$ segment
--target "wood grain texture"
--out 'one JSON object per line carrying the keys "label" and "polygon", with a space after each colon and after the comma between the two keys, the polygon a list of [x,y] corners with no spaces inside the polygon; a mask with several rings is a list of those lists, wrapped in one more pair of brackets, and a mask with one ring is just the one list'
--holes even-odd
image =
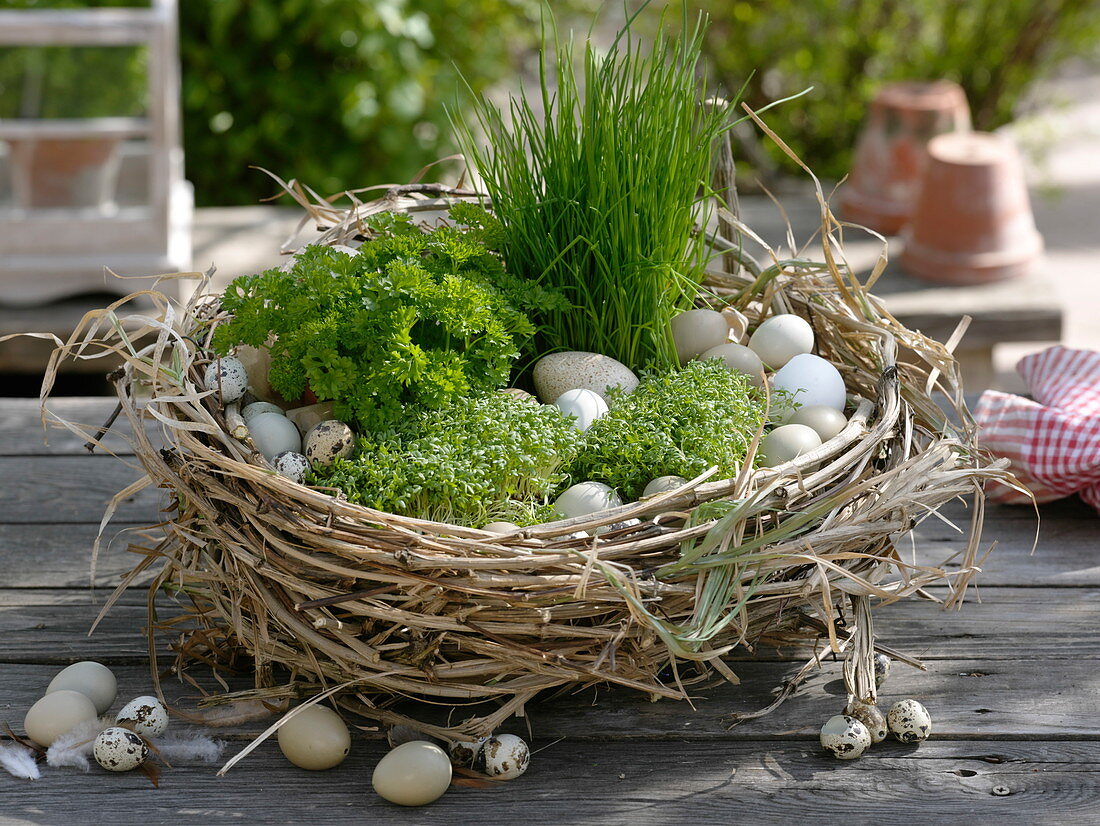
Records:
{"label": "wood grain texture", "polygon": [[[8,525],[0,523],[0,568],[3,572],[3,585],[10,588],[52,588],[65,587],[86,588],[92,585],[91,571],[92,549],[98,529],[98,524],[22,524]],[[121,581],[122,575],[131,569],[139,559],[127,551],[129,543],[142,543],[140,526],[112,525],[107,528],[98,560],[94,584],[100,588],[112,587]]]}
{"label": "wood grain texture", "polygon": [[[6,399],[0,406],[0,456],[64,455],[88,456],[83,439],[67,430],[54,427],[42,428],[39,403],[37,399]],[[112,398],[76,397],[60,397],[49,401],[49,411],[62,418],[82,425],[93,431],[104,423],[116,405]],[[129,456],[132,452],[124,437],[129,431],[128,422],[122,417],[114,425],[103,440],[106,447],[120,455]]]}

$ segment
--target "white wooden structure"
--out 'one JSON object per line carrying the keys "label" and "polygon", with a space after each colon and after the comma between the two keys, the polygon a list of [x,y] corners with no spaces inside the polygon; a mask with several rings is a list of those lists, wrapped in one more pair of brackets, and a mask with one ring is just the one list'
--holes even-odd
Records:
{"label": "white wooden structure", "polygon": [[[0,10],[0,46],[148,46],[148,110],[144,118],[99,118],[64,120],[0,120],[0,140],[101,137],[142,138],[148,145],[148,203],[109,210],[90,208],[30,208],[17,204],[0,208],[0,304],[30,304],[87,291],[131,292],[150,283],[145,277],[190,269],[193,193],[183,176],[183,153],[180,145],[178,28],[176,0],[153,0],[149,8],[104,8],[69,10]],[[125,277],[142,280],[118,280],[106,274],[105,267]]]}

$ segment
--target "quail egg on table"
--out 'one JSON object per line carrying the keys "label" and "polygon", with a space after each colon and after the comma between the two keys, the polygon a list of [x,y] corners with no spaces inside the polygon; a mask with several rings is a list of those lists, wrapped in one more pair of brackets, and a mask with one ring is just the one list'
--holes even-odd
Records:
{"label": "quail egg on table", "polygon": [[484,773],[490,777],[503,780],[508,780],[517,778],[527,771],[530,759],[530,751],[526,742],[514,734],[501,734],[492,736],[483,744],[478,762],[484,764]]}
{"label": "quail egg on table", "polygon": [[447,754],[438,745],[422,740],[403,743],[386,754],[375,767],[372,777],[372,785],[376,793],[389,802],[405,806],[421,806],[435,801],[449,788],[452,775],[452,764]]}
{"label": "quail egg on table", "polygon": [[449,752],[452,763],[465,767],[472,767],[481,754],[483,746],[489,738],[483,737],[479,739],[464,741],[454,741],[449,744]]}
{"label": "quail egg on table", "polygon": [[280,726],[277,732],[278,745],[286,758],[296,766],[309,770],[324,770],[332,768],[344,761],[350,751],[351,739],[347,726],[338,714],[328,706],[314,705],[300,711]]}
{"label": "quail egg on table", "polygon": [[737,343],[729,342],[711,348],[700,355],[699,359],[704,361],[718,357],[729,371],[742,373],[748,377],[753,385],[761,388],[764,383],[764,368],[760,358],[752,349]]}
{"label": "quail egg on table", "polygon": [[874,676],[876,688],[880,688],[885,682],[889,675],[891,667],[891,660],[889,656],[880,652],[876,652],[873,658]]}
{"label": "quail egg on table", "polygon": [[136,698],[125,705],[118,713],[115,720],[117,724],[127,723],[134,731],[143,736],[152,738],[160,736],[167,730],[169,723],[169,715],[167,709],[161,701],[155,696],[146,695]]}
{"label": "quail egg on table", "polygon": [[113,703],[117,695],[117,679],[109,668],[95,661],[83,661],[72,664],[61,671],[55,676],[46,689],[47,694],[60,690],[67,689],[82,693],[92,700],[97,714],[103,714]]}
{"label": "quail egg on table", "polygon": [[251,438],[257,449],[270,461],[283,452],[289,451],[302,453],[302,440],[299,432],[293,423],[283,415],[270,412],[265,412],[254,416],[248,426]]}
{"label": "quail egg on table", "polygon": [[730,334],[730,324],[720,312],[708,309],[692,309],[679,314],[671,320],[671,330],[676,351],[681,364],[685,364],[710,349],[727,342]]}
{"label": "quail egg on table", "polygon": [[554,405],[566,415],[574,418],[573,425],[582,432],[587,430],[594,421],[608,412],[608,405],[600,395],[590,389],[579,388],[569,390],[563,393],[554,401]]}
{"label": "quail egg on table", "polygon": [[330,467],[337,459],[348,458],[355,449],[355,436],[350,427],[342,421],[332,419],[319,423],[305,435],[305,455],[312,467]]}
{"label": "quail egg on table", "polygon": [[763,321],[750,337],[748,345],[759,357],[766,366],[773,370],[779,370],[797,355],[810,353],[814,345],[814,332],[809,323],[799,316],[792,314],[778,314],[770,317]]}
{"label": "quail egg on table", "polygon": [[56,739],[82,723],[95,720],[97,716],[96,707],[91,699],[83,693],[67,689],[60,689],[48,693],[32,705],[25,716],[23,728],[30,739],[42,746],[49,747]]}
{"label": "quail egg on table", "polygon": [[760,450],[764,466],[775,467],[786,463],[821,446],[822,442],[816,431],[804,425],[796,424],[788,424],[775,428],[761,439]]}
{"label": "quail egg on table", "polygon": [[885,716],[877,705],[865,703],[853,698],[845,708],[844,714],[855,718],[865,725],[870,735],[873,745],[886,739],[888,728]]}
{"label": "quail egg on table", "polygon": [[111,727],[106,729],[97,736],[93,748],[94,759],[102,767],[110,771],[123,772],[132,770],[142,764],[147,758],[149,751],[147,744],[142,737],[126,728],[118,727]]}
{"label": "quail egg on table", "polygon": [[572,486],[562,493],[555,502],[555,510],[564,518],[571,518],[584,516],[623,505],[622,500],[615,490],[603,483],[594,481],[585,481]]}
{"label": "quail egg on table", "polygon": [[812,428],[817,432],[823,443],[838,435],[848,424],[847,420],[843,413],[834,408],[821,405],[809,405],[797,409],[789,420],[787,424],[801,424]]}
{"label": "quail egg on table", "polygon": [[278,474],[299,484],[303,483],[310,469],[309,461],[303,454],[288,450],[280,453],[273,458],[272,463]]}
{"label": "quail egg on table", "polygon": [[234,356],[227,356],[213,361],[207,365],[204,375],[204,389],[217,393],[224,404],[239,400],[245,394],[249,384],[248,376],[244,364]]}
{"label": "quail egg on table", "polygon": [[865,725],[857,719],[848,715],[835,715],[824,724],[820,732],[820,745],[840,760],[849,760],[859,758],[872,744],[871,735]]}
{"label": "quail egg on table", "polygon": [[930,736],[932,728],[931,718],[925,707],[917,701],[912,699],[905,699],[895,703],[887,714],[887,721],[890,731],[900,742],[913,743],[924,741]]}

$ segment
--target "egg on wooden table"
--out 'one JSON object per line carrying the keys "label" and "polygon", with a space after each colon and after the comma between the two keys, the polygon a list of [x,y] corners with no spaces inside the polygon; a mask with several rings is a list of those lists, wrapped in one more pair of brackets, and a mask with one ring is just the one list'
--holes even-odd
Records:
{"label": "egg on wooden table", "polygon": [[450,758],[438,745],[425,741],[410,741],[396,747],[386,754],[375,767],[372,777],[372,785],[377,794],[389,802],[404,806],[421,806],[433,802],[446,792],[451,782],[452,766]]}
{"label": "egg on wooden table", "polygon": [[149,749],[144,739],[134,732],[122,727],[108,727],[96,737],[93,748],[93,754],[96,761],[101,767],[110,771],[121,772],[129,771],[144,763],[149,753]]}
{"label": "egg on wooden table", "polygon": [[483,764],[485,774],[496,779],[507,780],[518,778],[527,770],[530,758],[530,751],[526,742],[516,735],[510,734],[499,734],[491,737],[483,744],[478,759],[478,765]]}
{"label": "egg on wooden table", "polygon": [[797,355],[811,352],[814,345],[814,334],[811,325],[799,316],[792,314],[778,314],[770,317],[761,323],[750,337],[748,345],[771,370],[779,370]]}
{"label": "egg on wooden table", "polygon": [[297,427],[283,415],[270,412],[257,414],[248,425],[252,440],[257,449],[270,461],[283,452],[289,451],[302,453],[302,439]]}
{"label": "egg on wooden table", "polygon": [[97,713],[96,708],[91,699],[83,693],[67,689],[60,689],[47,694],[31,706],[24,718],[24,730],[30,739],[42,746],[49,747],[59,737],[65,734],[78,725],[96,719]]}
{"label": "egg on wooden table", "polygon": [[872,738],[865,725],[853,717],[846,715],[837,715],[830,718],[823,726],[820,732],[819,739],[821,746],[841,760],[849,760],[859,758],[872,744]]}
{"label": "egg on wooden table", "polygon": [[710,349],[727,342],[730,334],[730,324],[720,312],[708,309],[692,309],[679,314],[672,319],[671,327],[675,348],[681,364],[685,364]]}
{"label": "egg on wooden table", "polygon": [[595,420],[606,414],[608,410],[607,404],[601,396],[594,391],[582,388],[569,390],[562,394],[555,400],[554,404],[564,415],[574,417],[573,425],[582,432],[587,430]]}
{"label": "egg on wooden table", "polygon": [[115,701],[117,694],[117,680],[112,671],[102,664],[94,661],[81,661],[68,666],[57,674],[48,685],[46,693],[67,689],[77,691],[84,694],[91,699],[98,715],[104,713]]}
{"label": "egg on wooden table", "polygon": [[[846,401],[846,390],[843,378],[835,366],[825,359],[813,354],[806,353],[795,356],[771,378],[772,393],[781,394],[799,407],[824,406],[843,412]],[[781,414],[781,421],[788,422],[797,408],[793,408]]]}
{"label": "egg on wooden table", "polygon": [[336,712],[327,706],[313,705],[295,713],[280,726],[277,732],[278,745],[286,758],[300,768],[317,771],[329,769],[339,765],[349,754],[351,742],[350,734],[346,724]]}
{"label": "egg on wooden table", "polygon": [[138,697],[128,703],[120,710],[116,716],[115,722],[119,724],[126,723],[137,733],[147,737],[158,737],[167,730],[169,723],[169,715],[167,709],[161,701],[155,696],[148,695]]}
{"label": "egg on wooden table", "polygon": [[786,463],[821,446],[822,442],[816,431],[804,425],[791,424],[778,427],[766,434],[761,441],[760,450],[764,466],[775,467]]}

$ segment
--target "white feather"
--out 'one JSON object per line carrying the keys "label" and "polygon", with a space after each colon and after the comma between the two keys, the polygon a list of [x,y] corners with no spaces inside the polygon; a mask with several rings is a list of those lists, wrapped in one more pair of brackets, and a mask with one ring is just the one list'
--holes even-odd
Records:
{"label": "white feather", "polygon": [[15,743],[8,744],[0,743],[0,765],[16,778],[32,780],[40,779],[41,775],[32,751],[25,746]]}
{"label": "white feather", "polygon": [[184,733],[173,733],[151,741],[162,757],[170,763],[196,761],[212,763],[220,758],[224,749],[224,743],[197,732],[186,732]]}
{"label": "white feather", "polygon": [[109,716],[81,723],[56,739],[48,749],[46,757],[48,765],[52,767],[74,767],[86,772],[90,769],[89,758],[92,754],[95,740],[99,733],[114,724]]}

